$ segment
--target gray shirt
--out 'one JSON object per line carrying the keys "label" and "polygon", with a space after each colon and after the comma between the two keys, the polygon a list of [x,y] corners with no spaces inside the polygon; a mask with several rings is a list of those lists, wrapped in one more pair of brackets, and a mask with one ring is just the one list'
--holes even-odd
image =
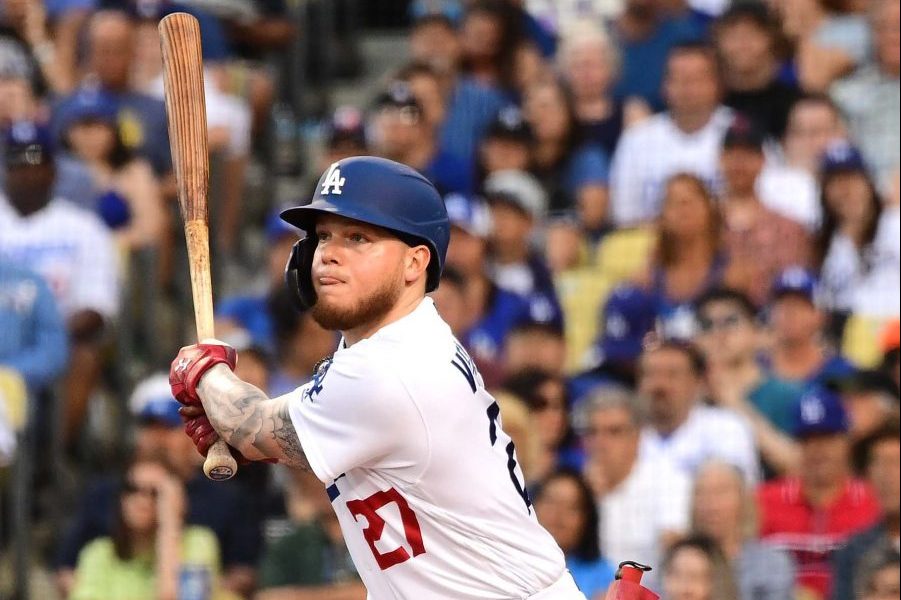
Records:
{"label": "gray shirt", "polygon": [[794,596],[795,573],[794,565],[789,555],[779,550],[756,541],[750,541],[745,543],[735,565],[736,577],[742,600],[793,600]]}
{"label": "gray shirt", "polygon": [[830,90],[833,99],[847,117],[852,138],[858,144],[870,170],[876,179],[877,184],[884,184],[886,178],[899,165],[899,143],[901,139],[901,91],[898,77],[886,74],[873,63],[859,69],[849,76],[835,83]]}

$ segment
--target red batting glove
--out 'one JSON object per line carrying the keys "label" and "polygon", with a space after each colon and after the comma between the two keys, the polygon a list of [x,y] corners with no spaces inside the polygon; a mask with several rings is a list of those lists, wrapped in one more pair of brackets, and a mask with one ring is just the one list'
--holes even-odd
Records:
{"label": "red batting glove", "polygon": [[226,364],[233,371],[235,367],[237,358],[235,349],[227,345],[201,343],[181,348],[170,368],[169,381],[173,395],[181,403],[187,405],[201,404],[195,388],[204,374],[213,366],[220,363]]}
{"label": "red batting glove", "polygon": [[[182,407],[179,412],[185,424],[185,432],[192,440],[197,450],[202,456],[206,456],[210,447],[221,438],[212,426],[202,406],[198,404]],[[253,462],[245,457],[235,448],[229,447],[232,454],[239,465],[245,465]],[[277,463],[278,459],[265,459],[257,462]]]}

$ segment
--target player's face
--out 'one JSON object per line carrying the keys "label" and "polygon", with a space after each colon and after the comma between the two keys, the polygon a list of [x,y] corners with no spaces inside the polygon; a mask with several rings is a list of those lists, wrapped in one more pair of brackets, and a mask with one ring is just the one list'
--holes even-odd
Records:
{"label": "player's face", "polygon": [[409,247],[386,231],[379,228],[341,217],[328,215],[320,218],[316,226],[317,244],[312,267],[312,281],[318,299],[311,312],[314,319],[325,329],[347,331],[375,321],[382,317],[396,304],[405,286],[404,266]]}

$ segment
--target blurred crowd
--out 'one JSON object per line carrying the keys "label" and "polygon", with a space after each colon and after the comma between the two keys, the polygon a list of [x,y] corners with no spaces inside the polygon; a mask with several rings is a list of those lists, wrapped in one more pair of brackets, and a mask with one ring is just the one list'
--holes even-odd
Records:
{"label": "blurred crowd", "polygon": [[[651,564],[650,585],[668,600],[889,600],[901,594],[901,433],[899,429],[899,314],[901,310],[901,214],[899,210],[901,15],[899,0],[414,0],[408,4],[407,50],[364,105],[333,107],[311,128],[284,129],[284,82],[271,57],[292,51],[300,3],[283,0],[0,0],[0,491],[9,498],[22,462],[34,465],[26,486],[37,492],[26,517],[50,529],[31,557],[64,599],[162,598],[365,599],[323,486],[312,475],[254,463],[227,484],[205,479],[162,372],[179,346],[193,341],[191,304],[165,115],[157,22],[168,13],[186,10],[202,24],[209,134],[217,336],[239,349],[238,376],[277,397],[307,382],[338,340],[296,309],[283,287],[284,264],[300,233],[277,218],[280,208],[305,201],[319,175],[340,158],[369,153],[405,163],[427,175],[444,197],[452,225],[447,267],[433,299],[498,399],[504,429],[513,437],[537,517],[555,537],[587,598],[601,600],[621,560]],[[6,533],[16,526],[8,504],[0,501],[0,558],[17,550]],[[293,155],[305,157],[298,177],[281,167]]]}

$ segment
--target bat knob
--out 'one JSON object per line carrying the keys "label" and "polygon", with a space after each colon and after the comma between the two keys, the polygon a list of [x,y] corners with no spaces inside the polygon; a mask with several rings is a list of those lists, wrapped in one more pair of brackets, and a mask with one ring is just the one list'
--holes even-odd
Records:
{"label": "bat knob", "polygon": [[218,440],[209,450],[203,467],[205,475],[210,479],[216,481],[222,481],[230,479],[237,471],[237,464],[228,447],[222,440]]}

